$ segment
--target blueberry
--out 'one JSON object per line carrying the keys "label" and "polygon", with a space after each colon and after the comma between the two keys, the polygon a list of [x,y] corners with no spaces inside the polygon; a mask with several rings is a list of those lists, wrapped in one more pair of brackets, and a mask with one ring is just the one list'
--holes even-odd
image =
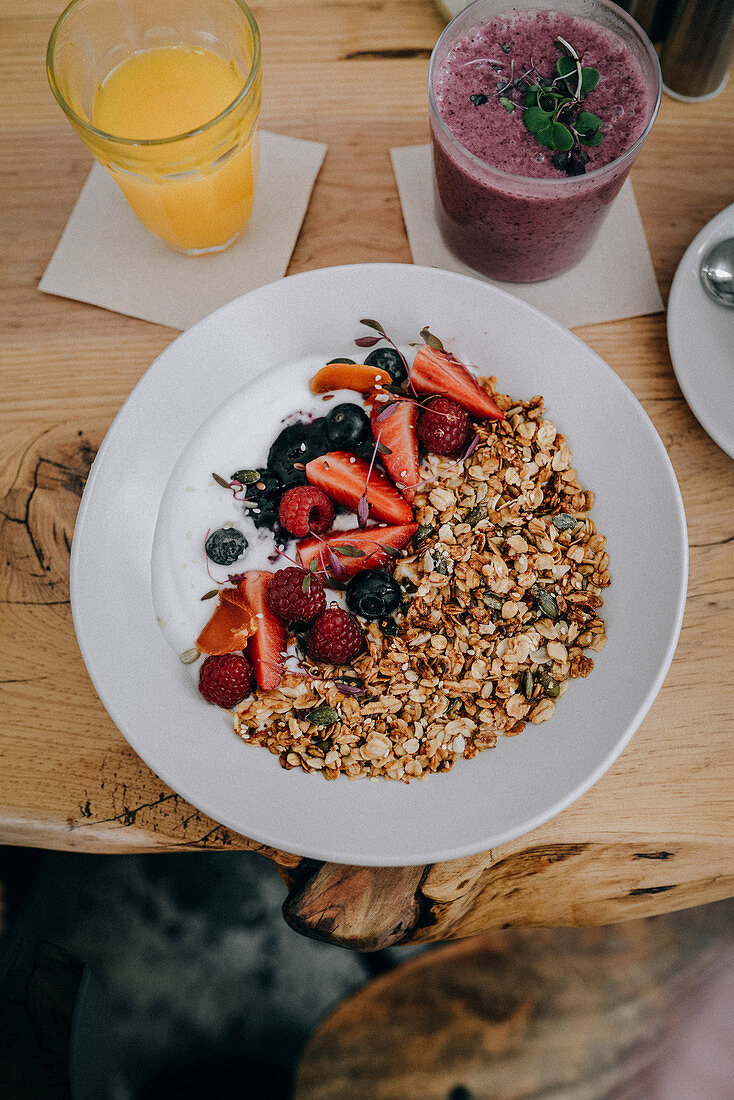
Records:
{"label": "blueberry", "polygon": [[373,350],[365,359],[365,364],[374,368],[384,370],[390,374],[393,384],[399,385],[407,379],[407,371],[402,356],[394,349],[390,347],[381,347]]}
{"label": "blueberry", "polygon": [[[272,528],[277,518],[279,501],[283,490],[280,481],[270,470],[261,468],[255,471],[258,476],[258,480],[254,482],[249,478],[246,487],[245,498],[246,502],[244,506],[246,514],[250,517],[257,528],[265,527]],[[238,471],[232,475],[232,480],[243,480],[237,477],[237,473],[251,473],[251,471]]]}
{"label": "blueberry", "polygon": [[242,533],[237,528],[221,528],[211,533],[206,541],[205,547],[208,557],[218,565],[227,566],[232,564],[241,557],[248,545],[247,541]]}
{"label": "blueberry", "polygon": [[304,485],[307,481],[305,469],[296,468],[296,463],[303,467],[314,458],[328,452],[329,448],[324,429],[324,418],[319,418],[310,424],[297,423],[284,428],[271,446],[267,464],[268,468],[278,479],[284,489],[299,485]]}
{"label": "blueberry", "polygon": [[330,446],[335,449],[343,449],[352,451],[372,442],[369,420],[363,408],[358,405],[348,402],[337,405],[330,410],[325,419],[325,433]]}
{"label": "blueberry", "polygon": [[390,574],[383,570],[364,570],[353,577],[346,586],[346,598],[349,609],[364,618],[372,620],[385,619],[399,607],[402,597],[401,587]]}

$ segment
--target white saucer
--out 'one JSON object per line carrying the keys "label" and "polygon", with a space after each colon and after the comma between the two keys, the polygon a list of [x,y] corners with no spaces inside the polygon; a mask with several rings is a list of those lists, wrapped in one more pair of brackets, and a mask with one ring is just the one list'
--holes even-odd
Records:
{"label": "white saucer", "polygon": [[734,235],[734,203],[709,222],[688,247],[679,265],[672,285],[668,307],[667,328],[669,347],[675,373],[688,405],[705,431],[730,457],[734,458],[734,309],[717,305],[706,293],[700,281],[699,270],[702,258],[712,246],[721,240]]}

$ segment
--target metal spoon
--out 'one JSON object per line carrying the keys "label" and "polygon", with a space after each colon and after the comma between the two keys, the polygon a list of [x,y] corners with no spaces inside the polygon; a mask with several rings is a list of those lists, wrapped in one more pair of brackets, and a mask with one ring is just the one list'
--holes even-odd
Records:
{"label": "metal spoon", "polygon": [[707,292],[717,303],[730,307],[734,307],[734,238],[728,238],[721,241],[712,248],[702,260],[700,268],[700,276],[702,284]]}

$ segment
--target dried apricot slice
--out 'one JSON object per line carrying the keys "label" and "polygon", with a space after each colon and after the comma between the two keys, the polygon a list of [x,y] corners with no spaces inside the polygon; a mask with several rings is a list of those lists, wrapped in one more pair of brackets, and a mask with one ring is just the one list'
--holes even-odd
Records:
{"label": "dried apricot slice", "polygon": [[258,621],[243,591],[238,588],[223,588],[219,594],[218,603],[210,619],[198,637],[196,647],[205,654],[219,656],[243,650],[248,640],[257,631]]}
{"label": "dried apricot slice", "polygon": [[346,389],[362,393],[370,393],[381,387],[392,383],[391,377],[387,371],[357,364],[339,363],[332,363],[321,368],[312,378],[310,382],[311,393],[321,394],[342,389]]}

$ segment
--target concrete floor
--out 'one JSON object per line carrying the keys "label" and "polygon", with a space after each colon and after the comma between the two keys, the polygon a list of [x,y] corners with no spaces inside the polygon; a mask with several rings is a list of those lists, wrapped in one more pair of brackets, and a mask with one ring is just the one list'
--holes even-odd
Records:
{"label": "concrete floor", "polygon": [[[301,937],[286,925],[280,912],[286,889],[265,858],[249,853],[195,853],[109,856],[5,849],[4,875],[0,849],[0,882],[5,880],[5,937],[53,943],[82,961],[100,981],[107,1005],[98,1004],[96,981],[82,1008],[96,1018],[92,1032],[105,1029],[104,1056],[108,1092],[95,1100],[141,1100],[175,1094],[177,1099],[237,1096],[278,1098],[289,1096],[291,1075],[304,1042],[327,1011],[376,973],[412,953],[407,947],[366,957]],[[88,1031],[85,1025],[76,1057],[84,1062]],[[77,1090],[87,1092],[86,1073],[82,1071]],[[88,1055],[101,1058],[99,1042]]]}

